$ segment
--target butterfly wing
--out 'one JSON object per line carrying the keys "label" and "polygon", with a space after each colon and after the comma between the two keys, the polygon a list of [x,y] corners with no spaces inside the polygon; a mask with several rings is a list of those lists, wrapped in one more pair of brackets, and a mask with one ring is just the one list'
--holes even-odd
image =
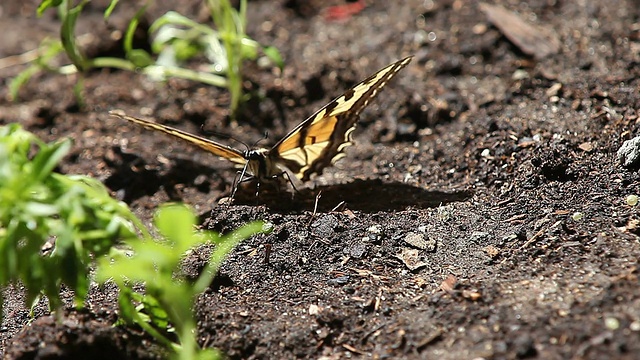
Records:
{"label": "butterfly wing", "polygon": [[205,150],[215,155],[239,165],[244,165],[247,161],[244,156],[244,153],[234,148],[224,145],[203,137],[191,134],[182,130],[146,120],[125,115],[115,111],[110,111],[109,114],[116,117],[138,124],[150,130],[156,130],[180,139],[184,140]]}
{"label": "butterfly wing", "polygon": [[300,180],[305,181],[309,180],[312,174],[321,174],[324,168],[331,165],[345,155],[343,152],[346,147],[352,145],[351,135],[356,126],[360,113],[387,83],[404,67],[412,60],[412,55],[387,66],[347,91],[319,110],[296,127],[273,147],[270,152],[270,156],[273,161],[283,164],[297,176]]}

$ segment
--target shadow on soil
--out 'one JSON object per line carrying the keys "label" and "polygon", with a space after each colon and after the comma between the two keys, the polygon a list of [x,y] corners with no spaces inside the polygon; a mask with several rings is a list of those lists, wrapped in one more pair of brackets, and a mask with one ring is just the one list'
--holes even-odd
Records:
{"label": "shadow on soil", "polygon": [[384,183],[378,179],[372,180],[357,180],[350,183],[325,186],[320,186],[314,189],[302,189],[295,194],[273,191],[261,191],[257,199],[253,191],[239,191],[236,195],[234,203],[238,205],[248,205],[265,204],[270,210],[284,213],[298,213],[304,211],[338,211],[346,209],[368,213],[387,211],[399,211],[411,208],[415,209],[432,208],[449,203],[463,201],[469,199],[474,193],[470,190],[448,192],[432,191],[402,183]]}

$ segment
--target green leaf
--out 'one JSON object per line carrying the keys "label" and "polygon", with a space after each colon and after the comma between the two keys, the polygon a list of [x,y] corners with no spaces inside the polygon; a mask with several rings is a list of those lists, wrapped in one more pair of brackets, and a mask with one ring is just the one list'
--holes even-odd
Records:
{"label": "green leaf", "polygon": [[36,74],[41,70],[40,66],[35,65],[31,65],[21,72],[15,77],[10,81],[9,86],[10,100],[14,101],[18,99],[18,95],[20,88],[24,85]]}
{"label": "green leaf", "polygon": [[[217,353],[200,349],[196,340],[196,324],[193,313],[193,303],[197,295],[206,289],[223,259],[238,243],[247,237],[265,230],[260,222],[251,223],[222,238],[211,232],[198,232],[194,230],[196,217],[193,211],[182,205],[171,204],[163,206],[158,210],[154,220],[159,232],[166,238],[162,241],[140,241],[128,240],[127,243],[134,252],[133,256],[125,256],[120,252],[112,252],[109,257],[100,258],[96,277],[101,283],[111,278],[119,286],[121,296],[119,300],[123,316],[139,325],[158,341],[172,348],[176,353],[177,358],[191,359],[198,358],[216,358]],[[217,244],[209,264],[193,285],[179,277],[179,268],[183,257],[188,250],[208,242]],[[173,327],[179,340],[179,344],[172,344],[161,332]],[[134,291],[132,284],[144,282],[145,295]],[[135,308],[134,302],[141,304]]]}
{"label": "green leaf", "polygon": [[69,151],[71,147],[71,142],[69,139],[65,139],[51,146],[43,147],[37,155],[33,158],[34,170],[35,170],[32,174],[36,181],[41,181],[52,172],[55,167]]}
{"label": "green leaf", "polygon": [[272,61],[281,69],[285,68],[284,67],[284,62],[280,53],[278,49],[273,46],[264,46],[262,50],[265,55]]}
{"label": "green leaf", "polygon": [[82,0],[78,5],[72,8],[67,12],[63,12],[61,32],[60,35],[63,46],[67,55],[71,61],[80,72],[82,72],[86,70],[85,58],[78,47],[75,38],[75,28],[78,16],[79,16],[85,4],[89,2],[88,0]]}
{"label": "green leaf", "polygon": [[37,16],[40,17],[43,15],[44,11],[45,11],[49,8],[54,7],[58,7],[62,2],[62,0],[43,0],[38,7],[37,12]]}
{"label": "green leaf", "polygon": [[207,231],[205,237],[215,242],[216,247],[211,255],[208,263],[204,270],[194,285],[195,293],[203,292],[210,284],[222,263],[224,259],[241,241],[257,234],[270,231],[265,231],[264,224],[262,221],[255,221],[244,226],[221,238]]}
{"label": "green leaf", "polygon": [[154,60],[152,58],[149,53],[142,49],[133,49],[127,53],[127,59],[137,67],[144,68],[153,64],[154,64]]}
{"label": "green leaf", "polygon": [[135,324],[135,318],[134,314],[136,314],[137,310],[132,301],[131,297],[132,291],[124,287],[122,287],[119,294],[118,299],[119,312],[120,318],[124,320],[127,324]]}
{"label": "green leaf", "polygon": [[120,0],[111,0],[111,1],[107,9],[105,10],[104,15],[104,19],[107,20],[111,15],[116,6],[119,1]]}
{"label": "green leaf", "polygon": [[52,204],[48,204],[35,202],[27,202],[23,208],[25,212],[26,212],[33,216],[44,217],[51,216],[55,215],[59,213],[59,209],[56,205]]}
{"label": "green leaf", "polygon": [[167,313],[158,300],[154,297],[149,295],[144,295],[141,300],[142,304],[142,308],[138,308],[138,312],[143,312],[149,316],[149,320],[152,324],[161,329],[167,329],[169,326],[169,317]]}
{"label": "green leaf", "polygon": [[18,98],[20,88],[28,82],[33,76],[39,72],[50,68],[48,62],[64,50],[60,41],[51,41],[51,39],[46,39],[42,41],[38,50],[38,57],[24,70],[19,73],[16,77],[11,80],[9,85],[10,97],[12,101],[16,101]]}
{"label": "green leaf", "polygon": [[180,253],[197,244],[195,243],[194,228],[196,221],[194,214],[184,206],[171,204],[162,206],[156,215],[155,224],[161,234],[171,241],[176,248],[175,250]]}
{"label": "green leaf", "polygon": [[146,6],[139,9],[129,23],[125,34],[124,41],[124,48],[125,52],[129,57],[129,53],[133,50],[133,40],[137,27],[139,23],[139,20],[146,10]]}
{"label": "green leaf", "polygon": [[[81,307],[90,285],[89,273],[92,259],[109,252],[115,241],[120,235],[134,236],[134,228],[138,228],[144,234],[148,234],[139,221],[123,203],[109,197],[104,185],[95,180],[84,177],[75,177],[52,173],[54,169],[70,148],[70,140],[64,140],[49,144],[44,143],[31,134],[21,129],[18,123],[0,127],[0,209],[0,288],[20,280],[26,289],[26,299],[29,303],[44,294],[55,309],[63,305],[60,296],[60,287],[64,282],[75,294],[76,307]],[[53,250],[43,256],[41,250],[46,241],[56,241]]]}

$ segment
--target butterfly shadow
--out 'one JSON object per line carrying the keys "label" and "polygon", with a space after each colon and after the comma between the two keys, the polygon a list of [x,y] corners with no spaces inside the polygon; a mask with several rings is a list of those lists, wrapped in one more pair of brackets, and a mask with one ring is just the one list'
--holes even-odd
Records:
{"label": "butterfly shadow", "polygon": [[356,180],[350,183],[317,187],[313,189],[301,189],[293,194],[282,191],[278,192],[268,189],[259,193],[257,199],[255,192],[243,191],[237,193],[234,203],[240,205],[249,205],[264,204],[273,211],[285,213],[298,213],[302,211],[311,211],[315,209],[320,212],[337,211],[345,209],[370,213],[385,211],[399,211],[411,208],[432,208],[452,202],[464,201],[470,198],[473,194],[472,190],[452,191],[448,192],[428,190],[402,183],[385,183],[378,179],[370,180]]}
{"label": "butterfly shadow", "polygon": [[171,158],[172,165],[168,166],[146,162],[144,158],[133,153],[124,152],[118,147],[113,147],[113,154],[109,159],[105,158],[105,162],[112,170],[110,176],[104,180],[105,185],[118,194],[118,198],[129,204],[138,199],[145,196],[151,196],[163,190],[171,201],[183,201],[179,187],[188,186],[194,187],[204,194],[209,193],[213,189],[231,186],[216,170],[207,165],[189,159],[179,158]]}

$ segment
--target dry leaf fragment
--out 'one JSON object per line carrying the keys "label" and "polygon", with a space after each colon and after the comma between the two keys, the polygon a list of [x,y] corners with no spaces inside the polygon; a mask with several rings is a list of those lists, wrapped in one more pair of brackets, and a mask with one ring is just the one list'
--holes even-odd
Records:
{"label": "dry leaf fragment", "polygon": [[453,275],[449,275],[440,285],[440,289],[450,294],[454,292],[454,289],[457,282],[457,278]]}
{"label": "dry leaf fragment", "polygon": [[480,8],[486,15],[489,21],[501,31],[507,39],[508,39],[524,53],[537,59],[541,59],[558,52],[561,45],[560,41],[556,35],[551,29],[538,26],[530,25],[517,15],[500,6],[481,3]]}

